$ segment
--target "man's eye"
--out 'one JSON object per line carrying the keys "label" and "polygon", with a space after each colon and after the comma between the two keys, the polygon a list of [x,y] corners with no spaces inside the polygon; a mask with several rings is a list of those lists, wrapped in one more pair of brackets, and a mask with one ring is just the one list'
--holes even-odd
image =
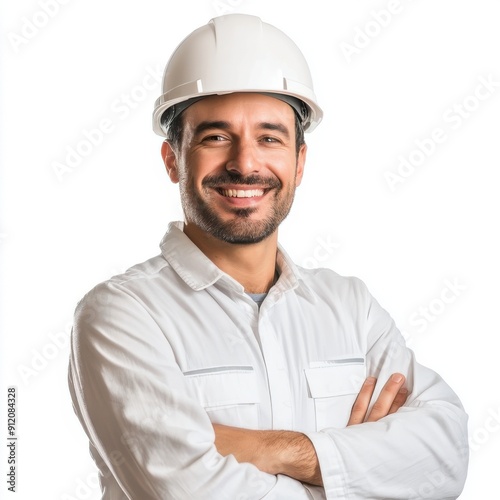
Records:
{"label": "man's eye", "polygon": [[222,141],[226,140],[223,136],[219,135],[211,135],[206,137],[205,138],[204,136],[203,141],[213,141],[217,142],[218,141]]}
{"label": "man's eye", "polygon": [[274,137],[266,136],[261,139],[263,142],[270,143],[277,143],[281,142],[280,140]]}

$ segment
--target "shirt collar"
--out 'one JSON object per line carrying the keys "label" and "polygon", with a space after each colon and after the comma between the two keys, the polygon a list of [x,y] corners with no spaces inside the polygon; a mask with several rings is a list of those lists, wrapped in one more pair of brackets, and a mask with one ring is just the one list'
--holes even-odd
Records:
{"label": "shirt collar", "polygon": [[167,232],[160,243],[160,248],[163,256],[171,266],[177,273],[193,290],[198,291],[206,288],[216,282],[226,274],[217,267],[187,236],[183,231],[184,222],[170,222]]}
{"label": "shirt collar", "polygon": [[315,296],[305,280],[304,271],[295,264],[280,244],[278,244],[277,262],[277,266],[280,276],[278,281],[270,292],[282,293],[293,289],[297,289],[300,284],[300,289],[306,297],[313,301],[315,300]]}
{"label": "shirt collar", "polygon": [[[177,221],[170,223],[167,232],[161,241],[160,248],[163,256],[180,277],[195,291],[203,290],[221,279],[228,285],[242,293],[244,292],[243,286],[221,270],[191,241],[183,231],[184,223]],[[307,284],[303,280],[302,271],[298,268],[280,245],[278,245],[277,264],[280,276],[278,281],[270,292],[281,293],[297,288],[300,282],[305,293],[312,299],[313,295]]]}

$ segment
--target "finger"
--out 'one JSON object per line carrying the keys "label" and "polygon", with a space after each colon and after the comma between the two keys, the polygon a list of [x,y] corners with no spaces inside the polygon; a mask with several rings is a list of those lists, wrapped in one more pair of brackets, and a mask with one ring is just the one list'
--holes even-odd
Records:
{"label": "finger", "polygon": [[389,414],[395,413],[400,408],[403,406],[406,401],[408,397],[409,392],[406,388],[402,387],[398,392],[394,400],[388,413]]}
{"label": "finger", "polygon": [[368,377],[363,384],[359,393],[356,399],[352,408],[349,420],[347,426],[358,424],[363,422],[365,418],[366,414],[376,383],[377,378],[373,377]]}
{"label": "finger", "polygon": [[368,422],[376,421],[388,415],[391,408],[399,392],[405,381],[405,377],[401,373],[396,373],[392,375],[384,386],[379,396],[373,406],[366,420]]}

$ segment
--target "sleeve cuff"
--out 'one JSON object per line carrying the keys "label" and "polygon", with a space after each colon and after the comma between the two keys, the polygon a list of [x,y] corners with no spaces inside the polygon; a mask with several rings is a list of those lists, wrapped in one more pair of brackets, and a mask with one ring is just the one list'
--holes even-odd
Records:
{"label": "sleeve cuff", "polygon": [[349,498],[347,482],[347,474],[344,468],[344,464],[333,439],[328,434],[320,432],[314,433],[305,433],[312,443],[315,449],[318,458],[323,481],[326,499],[345,500]]}

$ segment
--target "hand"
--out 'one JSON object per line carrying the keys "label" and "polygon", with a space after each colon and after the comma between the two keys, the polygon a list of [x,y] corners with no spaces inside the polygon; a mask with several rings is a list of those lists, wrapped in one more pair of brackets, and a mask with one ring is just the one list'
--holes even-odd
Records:
{"label": "hand", "polygon": [[347,426],[355,425],[365,422],[374,422],[388,415],[396,412],[405,403],[408,396],[408,390],[403,387],[406,378],[400,373],[396,373],[392,375],[384,386],[377,400],[374,404],[367,416],[367,411],[376,385],[377,379],[374,377],[368,377],[365,381],[358,395],[352,408],[350,417]]}

